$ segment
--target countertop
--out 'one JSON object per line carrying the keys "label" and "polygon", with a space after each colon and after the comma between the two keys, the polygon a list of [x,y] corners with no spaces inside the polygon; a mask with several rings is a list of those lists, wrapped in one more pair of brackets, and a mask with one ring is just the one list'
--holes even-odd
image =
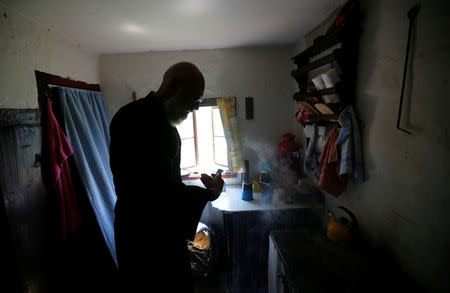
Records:
{"label": "countertop", "polygon": [[226,191],[221,194],[218,199],[211,203],[213,207],[225,212],[231,212],[229,213],[237,212],[260,211],[281,210],[305,208],[323,208],[323,201],[320,199],[298,199],[291,203],[287,203],[281,200],[281,189],[274,189],[273,198],[272,203],[262,203],[262,193],[253,192],[253,200],[247,201],[242,200],[242,189],[238,186],[227,186]]}
{"label": "countertop", "polygon": [[312,292],[363,292],[372,275],[370,272],[370,253],[362,248],[352,248],[336,244],[327,239],[325,235],[318,231],[312,232],[308,230],[300,230],[298,231],[272,231],[270,235],[287,270],[288,275],[299,291]]}

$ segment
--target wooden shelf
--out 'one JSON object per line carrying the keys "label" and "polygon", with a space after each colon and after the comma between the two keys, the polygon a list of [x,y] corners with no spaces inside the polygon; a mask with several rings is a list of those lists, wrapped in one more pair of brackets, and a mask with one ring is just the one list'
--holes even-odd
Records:
{"label": "wooden shelf", "polygon": [[[339,116],[343,109],[352,104],[355,98],[354,88],[355,90],[357,56],[359,37],[359,7],[357,2],[349,1],[341,12],[344,17],[344,21],[340,23],[338,27],[332,26],[328,29],[327,34],[314,38],[313,45],[291,58],[298,69],[291,70],[291,75],[296,81],[300,90],[293,95],[294,100],[302,104],[305,109],[311,114],[309,121],[305,124],[311,124],[316,123],[330,125],[336,124]],[[332,88],[328,88],[321,90],[316,90],[311,80],[313,73],[325,72],[325,65],[332,65],[339,74],[340,82]],[[341,103],[323,103],[330,100],[321,98],[326,95],[338,94]],[[316,100],[313,97],[319,98],[319,104]],[[314,113],[316,109],[320,114]],[[324,114],[333,112],[332,115]],[[328,107],[331,111],[325,108]]]}
{"label": "wooden shelf", "polygon": [[300,65],[304,63],[304,60],[308,59],[332,47],[333,46],[342,42],[342,37],[345,33],[346,27],[344,26],[337,29],[333,32],[329,34],[324,36],[320,36],[314,41],[314,45],[308,48],[304,51],[300,53],[292,58],[295,64]]}
{"label": "wooden shelf", "polygon": [[339,115],[333,114],[324,114],[320,115],[314,116],[309,119],[309,122],[316,122],[325,121],[336,120],[339,118]]}
{"label": "wooden shelf", "polygon": [[298,92],[294,94],[294,99],[297,101],[302,101],[309,97],[314,97],[331,94],[335,94],[339,92],[338,91],[336,87],[332,87],[334,88],[328,88],[318,91],[308,92],[310,93],[304,92]]}
{"label": "wooden shelf", "polygon": [[303,76],[309,72],[324,65],[328,64],[334,61],[337,61],[341,56],[341,50],[336,48],[333,52],[311,63],[301,66],[296,70],[293,71],[292,74],[295,77],[299,77]]}
{"label": "wooden shelf", "polygon": [[339,122],[331,121],[327,121],[323,120],[325,121],[321,121],[315,122],[308,121],[302,124],[305,126],[306,125],[312,125],[317,124],[319,126],[333,126],[338,125],[339,128],[341,128]]}
{"label": "wooden shelf", "polygon": [[340,125],[338,121],[339,115],[338,115],[332,114],[334,115],[320,115],[311,117],[308,121],[303,123],[303,125],[311,125],[316,124],[320,126],[329,126]]}

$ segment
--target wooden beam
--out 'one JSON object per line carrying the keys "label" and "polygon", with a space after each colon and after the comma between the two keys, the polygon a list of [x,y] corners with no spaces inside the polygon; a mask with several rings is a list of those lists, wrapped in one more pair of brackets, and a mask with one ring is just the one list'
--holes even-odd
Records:
{"label": "wooden beam", "polygon": [[0,127],[28,126],[39,126],[41,123],[41,114],[40,110],[36,109],[0,109]]}

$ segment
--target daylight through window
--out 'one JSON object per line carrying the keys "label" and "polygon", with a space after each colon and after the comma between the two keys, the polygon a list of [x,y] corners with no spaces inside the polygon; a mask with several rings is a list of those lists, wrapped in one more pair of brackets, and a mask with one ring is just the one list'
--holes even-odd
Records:
{"label": "daylight through window", "polygon": [[183,174],[196,172],[203,173],[214,173],[219,168],[228,171],[228,154],[225,136],[219,110],[217,106],[201,106],[199,109],[189,114],[186,120],[179,125],[177,127],[182,142],[181,151],[181,160],[180,165]]}

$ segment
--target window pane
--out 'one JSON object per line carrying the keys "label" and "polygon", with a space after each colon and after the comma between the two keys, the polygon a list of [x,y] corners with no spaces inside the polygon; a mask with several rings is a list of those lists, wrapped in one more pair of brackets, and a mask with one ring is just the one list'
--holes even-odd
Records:
{"label": "window pane", "polygon": [[180,168],[184,168],[196,165],[195,150],[195,142],[194,138],[190,138],[188,139],[184,139],[180,142],[182,143],[181,148],[181,155]]}
{"label": "window pane", "polygon": [[219,109],[218,107],[214,107],[213,110],[213,117],[214,131],[214,135],[217,136],[224,136],[224,134],[222,122]]}
{"label": "window pane", "polygon": [[196,114],[196,119],[198,142],[198,148],[199,158],[198,163],[202,166],[209,165],[213,160],[213,143],[212,122],[211,107],[205,106],[200,107]]}
{"label": "window pane", "polygon": [[193,118],[193,116],[192,111],[183,122],[177,126],[177,129],[179,133],[181,139],[194,137]]}
{"label": "window pane", "polygon": [[214,139],[215,153],[215,157],[214,159],[217,164],[229,166],[228,165],[227,146],[226,141],[224,137],[215,137]]}

